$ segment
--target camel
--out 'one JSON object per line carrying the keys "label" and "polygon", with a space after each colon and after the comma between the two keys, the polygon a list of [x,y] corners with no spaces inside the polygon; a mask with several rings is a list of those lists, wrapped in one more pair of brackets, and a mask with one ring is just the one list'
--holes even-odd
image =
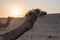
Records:
{"label": "camel", "polygon": [[4,29],[5,28],[9,25],[13,18],[14,17],[8,17],[7,20],[6,24],[0,23],[0,29]]}
{"label": "camel", "polygon": [[[32,28],[37,19],[39,14],[41,14],[41,10],[39,9],[33,9],[29,11],[28,11],[25,17],[26,17],[26,18],[23,24],[22,24],[17,28],[9,32],[2,35],[0,35],[0,39],[3,40],[15,40],[25,33],[26,32]],[[44,13],[43,15],[45,15]]]}

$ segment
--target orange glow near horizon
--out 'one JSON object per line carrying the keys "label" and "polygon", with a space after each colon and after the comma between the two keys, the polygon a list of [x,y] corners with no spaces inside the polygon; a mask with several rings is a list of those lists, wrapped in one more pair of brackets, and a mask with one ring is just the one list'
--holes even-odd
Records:
{"label": "orange glow near horizon", "polygon": [[15,9],[10,10],[12,11],[12,15],[15,17],[17,17],[19,14],[20,12],[21,14],[21,10]]}
{"label": "orange glow near horizon", "polygon": [[11,11],[11,16],[14,17],[23,17],[24,13],[23,15],[23,10],[20,8],[12,8]]}
{"label": "orange glow near horizon", "polygon": [[[26,8],[23,4],[15,3],[10,4],[12,3],[10,3],[6,3],[8,4],[4,4],[2,8],[1,7],[0,11],[1,9],[0,14],[1,12],[0,17],[3,18],[7,18],[8,16],[16,18],[17,17],[24,17],[25,13],[27,9]],[[5,5],[5,6],[4,7],[4,5]]]}

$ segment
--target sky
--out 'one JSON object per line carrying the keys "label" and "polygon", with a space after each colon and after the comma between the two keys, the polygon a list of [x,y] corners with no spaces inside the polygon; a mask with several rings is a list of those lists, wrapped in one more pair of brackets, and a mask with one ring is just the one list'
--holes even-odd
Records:
{"label": "sky", "polygon": [[44,11],[47,11],[49,13],[60,13],[60,0],[0,0],[0,17],[1,17],[14,16],[14,14],[13,16],[11,11],[14,9],[19,9],[21,11],[19,15],[17,16],[20,16],[24,14],[29,10],[31,9],[38,8]]}

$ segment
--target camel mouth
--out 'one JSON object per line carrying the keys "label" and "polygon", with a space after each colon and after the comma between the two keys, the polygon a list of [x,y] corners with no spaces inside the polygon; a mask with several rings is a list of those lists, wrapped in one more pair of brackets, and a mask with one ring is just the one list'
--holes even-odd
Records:
{"label": "camel mouth", "polygon": [[45,11],[41,11],[41,14],[39,15],[46,15],[48,13]]}

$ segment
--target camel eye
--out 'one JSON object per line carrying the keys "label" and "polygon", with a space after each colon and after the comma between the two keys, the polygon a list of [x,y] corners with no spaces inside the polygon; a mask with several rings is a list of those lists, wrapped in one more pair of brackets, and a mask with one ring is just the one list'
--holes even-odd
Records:
{"label": "camel eye", "polygon": [[30,17],[32,14],[33,13],[29,13]]}

